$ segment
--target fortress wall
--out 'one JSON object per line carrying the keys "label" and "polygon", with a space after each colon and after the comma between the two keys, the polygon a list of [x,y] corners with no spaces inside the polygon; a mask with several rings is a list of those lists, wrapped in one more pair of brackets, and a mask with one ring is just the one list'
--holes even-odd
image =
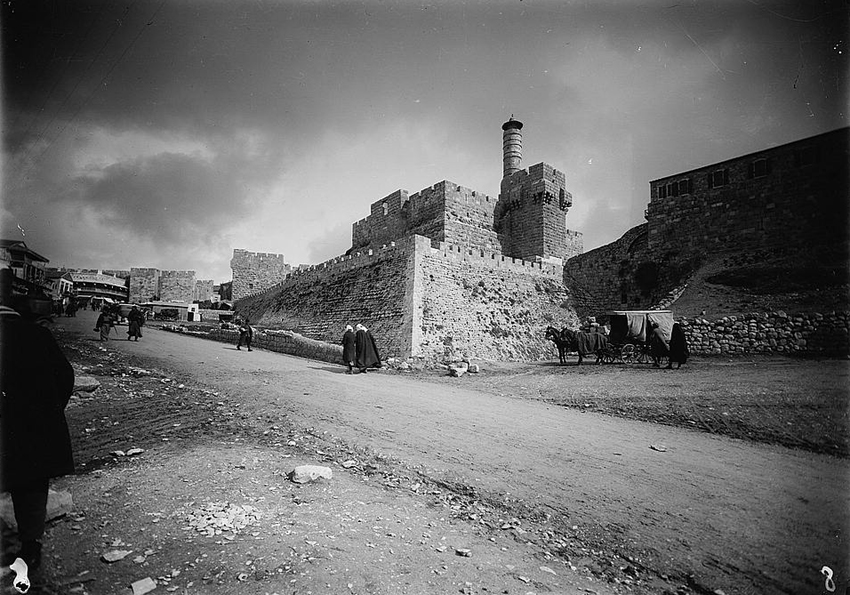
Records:
{"label": "fortress wall", "polygon": [[409,334],[405,335],[401,330],[405,324],[405,293],[407,289],[408,261],[412,253],[412,241],[389,245],[382,249],[368,250],[293,272],[286,279],[262,292],[237,301],[236,308],[241,315],[248,316],[253,323],[265,328],[290,330],[312,339],[333,343],[340,342],[346,324],[363,323],[372,331],[383,358],[409,353],[411,348]]}
{"label": "fortress wall", "polygon": [[414,314],[414,355],[429,360],[449,360],[461,357],[489,360],[531,360],[550,359],[555,351],[552,344],[542,339],[547,325],[561,326],[578,323],[576,316],[567,306],[568,294],[561,284],[559,267],[516,260],[499,254],[442,243],[432,247],[422,238],[417,238],[415,292],[412,306]]}
{"label": "fortress wall", "polygon": [[567,229],[565,241],[566,243],[566,249],[563,258],[565,261],[584,252],[583,237],[583,233],[576,231]]}
{"label": "fortress wall", "polygon": [[445,232],[443,240],[455,244],[462,244],[478,247],[485,250],[501,252],[501,243],[493,227],[494,219],[495,199],[467,188],[445,181]]}
{"label": "fortress wall", "polygon": [[484,194],[448,181],[442,181],[409,196],[405,190],[400,190],[372,204],[370,215],[354,224],[352,228],[352,245],[354,249],[375,248],[410,235],[420,235],[436,240],[475,245],[490,250],[500,250],[501,246],[497,235],[493,229],[493,211],[496,200]]}
{"label": "fortress wall", "polygon": [[129,303],[136,303],[147,302],[159,296],[159,286],[160,270],[153,268],[131,268],[130,272],[129,295]]}
{"label": "fortress wall", "polygon": [[311,339],[334,343],[339,342],[345,325],[361,322],[371,329],[383,357],[420,357],[427,360],[440,360],[461,356],[495,360],[548,359],[552,354],[552,345],[543,340],[545,326],[578,322],[567,305],[568,295],[561,283],[560,266],[505,257],[501,253],[431,240],[421,236],[411,236],[377,250],[365,250],[292,273],[281,283],[237,302],[236,310],[260,327],[291,330]]}
{"label": "fortress wall", "polygon": [[195,287],[193,294],[193,301],[198,301],[202,302],[207,301],[211,301],[213,294],[214,280],[196,280]]}
{"label": "fortress wall", "polygon": [[633,275],[638,265],[636,260],[645,252],[647,232],[647,223],[632,228],[616,241],[569,259],[564,265],[563,274],[563,281],[572,293],[574,305],[582,317],[601,313],[607,310],[643,306],[639,288],[635,284]]}
{"label": "fortress wall", "polygon": [[266,253],[256,253],[241,249],[234,249],[230,264],[232,272],[232,299],[236,300],[271,286],[283,279],[291,270],[291,266],[286,263],[282,254]]}
{"label": "fortress wall", "polygon": [[160,271],[159,280],[159,287],[160,291],[159,296],[162,301],[172,301],[192,303],[195,287],[195,271]]}

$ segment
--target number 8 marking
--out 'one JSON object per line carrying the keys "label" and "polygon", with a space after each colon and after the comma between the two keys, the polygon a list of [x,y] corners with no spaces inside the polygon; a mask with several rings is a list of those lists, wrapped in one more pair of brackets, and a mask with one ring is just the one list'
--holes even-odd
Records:
{"label": "number 8 marking", "polygon": [[825,575],[825,589],[831,593],[835,591],[835,585],[832,579],[833,575],[832,569],[827,566],[823,566],[821,570],[821,574]]}

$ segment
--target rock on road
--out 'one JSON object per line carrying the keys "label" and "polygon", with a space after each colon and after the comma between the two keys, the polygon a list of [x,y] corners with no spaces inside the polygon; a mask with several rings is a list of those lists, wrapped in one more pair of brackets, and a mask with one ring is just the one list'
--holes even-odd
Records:
{"label": "rock on road", "polygon": [[[464,388],[383,372],[349,376],[341,366],[260,350],[240,351],[228,345],[147,327],[142,342],[111,341],[109,346],[160,360],[166,366],[233,395],[250,416],[274,409],[297,424],[329,432],[356,446],[367,447],[461,481],[490,496],[508,496],[568,518],[571,524],[612,532],[620,541],[652,553],[654,572],[681,576],[696,575],[700,584],[731,593],[807,593],[823,591],[822,566],[829,565],[838,576],[846,571],[850,463],[844,459],[720,437],[677,428],[575,411],[532,400],[493,395]],[[88,323],[86,318],[60,320],[69,326]]]}

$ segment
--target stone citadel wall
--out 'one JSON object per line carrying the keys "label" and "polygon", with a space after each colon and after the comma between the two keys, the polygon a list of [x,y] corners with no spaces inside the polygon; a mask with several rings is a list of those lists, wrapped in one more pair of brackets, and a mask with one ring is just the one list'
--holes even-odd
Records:
{"label": "stone citadel wall", "polygon": [[134,303],[140,303],[149,301],[159,296],[159,286],[160,270],[153,268],[131,268],[130,272],[129,291],[129,302]]}
{"label": "stone citadel wall", "polygon": [[443,181],[409,196],[406,190],[399,190],[372,204],[369,216],[354,223],[352,229],[352,250],[375,248],[410,235],[420,235],[439,241],[468,244],[488,250],[501,250],[500,242],[493,228],[493,213],[496,202],[493,198],[449,181]]}
{"label": "stone citadel wall", "polygon": [[292,273],[278,285],[239,301],[236,309],[260,326],[292,330],[310,338],[330,342],[339,342],[345,325],[361,322],[371,329],[383,357],[415,357],[427,360],[439,360],[463,357],[516,360],[551,358],[553,347],[542,338],[548,324],[565,325],[576,318],[567,305],[567,293],[560,283],[560,267],[508,258],[497,252],[439,242],[420,236],[411,236],[380,249],[360,252]]}
{"label": "stone citadel wall", "polygon": [[241,249],[234,249],[230,264],[232,271],[232,284],[231,293],[232,299],[236,300],[274,285],[291,273],[292,267],[286,263],[282,254],[266,253],[256,253]]}
{"label": "stone citadel wall", "polygon": [[159,296],[161,301],[170,301],[192,303],[195,287],[195,271],[160,271],[159,282]]}

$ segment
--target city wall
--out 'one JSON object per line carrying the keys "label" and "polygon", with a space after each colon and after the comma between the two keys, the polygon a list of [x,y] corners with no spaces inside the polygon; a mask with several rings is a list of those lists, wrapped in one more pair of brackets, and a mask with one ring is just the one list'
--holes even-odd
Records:
{"label": "city wall", "polygon": [[160,270],[153,268],[131,268],[130,272],[129,291],[129,301],[132,303],[140,303],[149,301],[159,297],[159,288]]}
{"label": "city wall", "polygon": [[230,264],[232,271],[232,284],[231,293],[233,301],[274,285],[283,279],[292,271],[292,267],[286,263],[282,254],[266,253],[257,253],[235,248]]}
{"label": "city wall", "polygon": [[364,323],[373,332],[383,357],[417,358],[442,361],[466,357],[485,360],[550,359],[553,347],[543,339],[546,325],[563,326],[578,321],[567,305],[568,294],[561,284],[560,267],[510,258],[497,252],[434,241],[421,236],[412,236],[377,250],[358,252],[293,273],[276,286],[239,301],[236,309],[260,327],[291,330],[315,340],[338,343],[346,324]]}
{"label": "city wall", "polygon": [[168,301],[192,303],[195,287],[195,271],[160,271],[159,280],[159,296],[161,301]]}

